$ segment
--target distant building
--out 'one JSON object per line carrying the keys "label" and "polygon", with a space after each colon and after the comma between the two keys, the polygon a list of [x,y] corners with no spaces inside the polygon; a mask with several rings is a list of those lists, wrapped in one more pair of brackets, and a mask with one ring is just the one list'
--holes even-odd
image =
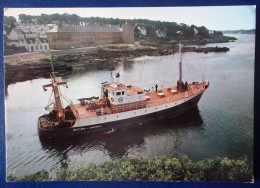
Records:
{"label": "distant building", "polygon": [[123,29],[122,38],[124,43],[128,43],[130,44],[134,43],[134,26],[133,26],[129,24],[125,24],[123,25]]}
{"label": "distant building", "polygon": [[197,30],[199,29],[194,28],[194,35],[197,35],[199,31]]}
{"label": "distant building", "polygon": [[213,30],[209,30],[209,34],[214,34],[214,31]]}
{"label": "distant building", "polygon": [[37,33],[29,31],[29,32],[24,33],[25,38],[37,38],[39,35]]}
{"label": "distant building", "polygon": [[17,41],[21,39],[24,39],[24,33],[18,29],[12,29],[12,30],[8,36],[8,39],[15,41]]}
{"label": "distant building", "polygon": [[46,32],[50,30],[50,26],[46,25],[48,26],[42,25],[26,24],[19,24],[21,25],[17,26],[17,29],[21,30],[22,32],[26,34],[25,38],[34,38],[38,37],[43,38],[47,38]]}
{"label": "distant building", "polygon": [[24,45],[26,50],[30,52],[39,51],[49,51],[49,47],[48,40],[45,38],[26,38],[28,39],[24,39],[23,42]]}
{"label": "distant building", "polygon": [[117,26],[79,26],[67,25],[59,26],[55,27],[47,32],[47,38],[49,42],[51,49],[60,49],[77,48],[91,46],[99,44],[103,44],[122,43],[122,42],[127,43],[134,43],[134,27],[128,24],[123,24],[123,31],[120,31]]}
{"label": "distant building", "polygon": [[146,36],[146,34],[147,32],[145,27],[138,27],[138,31],[139,30],[141,35]]}
{"label": "distant building", "polygon": [[157,37],[166,37],[166,31],[164,30],[156,30]]}

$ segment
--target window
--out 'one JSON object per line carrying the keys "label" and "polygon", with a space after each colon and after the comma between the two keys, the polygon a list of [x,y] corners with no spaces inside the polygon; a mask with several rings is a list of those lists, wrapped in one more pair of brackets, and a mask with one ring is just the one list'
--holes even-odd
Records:
{"label": "window", "polygon": [[36,46],[36,50],[38,50],[38,46]]}
{"label": "window", "polygon": [[116,92],[117,97],[118,96],[121,95],[121,92]]}
{"label": "window", "polygon": [[124,91],[122,91],[122,95],[124,95]]}
{"label": "window", "polygon": [[47,49],[47,45],[45,45],[45,49]]}

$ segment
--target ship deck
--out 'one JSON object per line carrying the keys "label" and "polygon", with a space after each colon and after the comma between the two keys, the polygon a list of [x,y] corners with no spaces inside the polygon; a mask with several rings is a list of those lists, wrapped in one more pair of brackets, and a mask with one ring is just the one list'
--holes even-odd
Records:
{"label": "ship deck", "polygon": [[[80,104],[74,104],[70,106],[74,114],[77,119],[96,117],[114,113],[118,113],[133,110],[151,107],[165,104],[184,99],[188,97],[191,97],[205,91],[204,87],[205,83],[198,83],[194,84],[189,84],[188,87],[188,91],[184,92],[177,92],[177,86],[156,91],[147,92],[145,95],[146,99],[145,101],[138,102],[119,105],[115,105],[110,108],[108,107],[103,107],[97,108],[94,110],[89,110],[89,104],[82,105]],[[101,111],[101,115],[97,115],[96,113],[96,109],[100,109]]]}

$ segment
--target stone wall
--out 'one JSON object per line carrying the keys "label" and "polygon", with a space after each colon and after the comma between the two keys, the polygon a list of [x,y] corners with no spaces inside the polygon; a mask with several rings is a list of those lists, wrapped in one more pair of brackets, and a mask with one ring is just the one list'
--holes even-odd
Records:
{"label": "stone wall", "polygon": [[93,46],[100,44],[106,44],[121,43],[122,41],[122,32],[105,32],[91,33],[87,32],[89,33],[47,33],[47,38],[49,42],[50,46],[50,49],[60,49],[79,48]]}

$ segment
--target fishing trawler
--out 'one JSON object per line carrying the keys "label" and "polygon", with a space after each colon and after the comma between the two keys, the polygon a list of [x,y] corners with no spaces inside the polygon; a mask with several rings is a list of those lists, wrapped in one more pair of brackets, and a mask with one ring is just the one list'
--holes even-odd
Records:
{"label": "fishing trawler", "polygon": [[[58,82],[55,76],[53,67],[52,65],[51,83],[43,86],[45,92],[49,86],[52,89],[55,101],[47,106],[46,109],[49,109],[52,104],[54,109],[48,114],[40,116],[38,120],[38,132],[40,136],[55,137],[65,136],[88,133],[98,131],[107,131],[120,126],[126,126],[135,124],[140,125],[145,122],[172,117],[176,116],[188,110],[197,105],[201,97],[209,86],[209,82],[203,81],[200,82],[184,83],[182,79],[182,45],[180,42],[179,47],[180,60],[179,65],[179,79],[176,86],[157,90],[158,86],[156,84],[154,91],[146,91],[136,86],[126,85],[117,81],[105,82],[101,83],[101,89],[100,96],[98,97],[83,98],[79,99],[79,104],[71,104],[63,109],[59,87],[59,86],[64,85],[68,86],[66,82]],[[119,78],[119,72],[116,77]]]}

